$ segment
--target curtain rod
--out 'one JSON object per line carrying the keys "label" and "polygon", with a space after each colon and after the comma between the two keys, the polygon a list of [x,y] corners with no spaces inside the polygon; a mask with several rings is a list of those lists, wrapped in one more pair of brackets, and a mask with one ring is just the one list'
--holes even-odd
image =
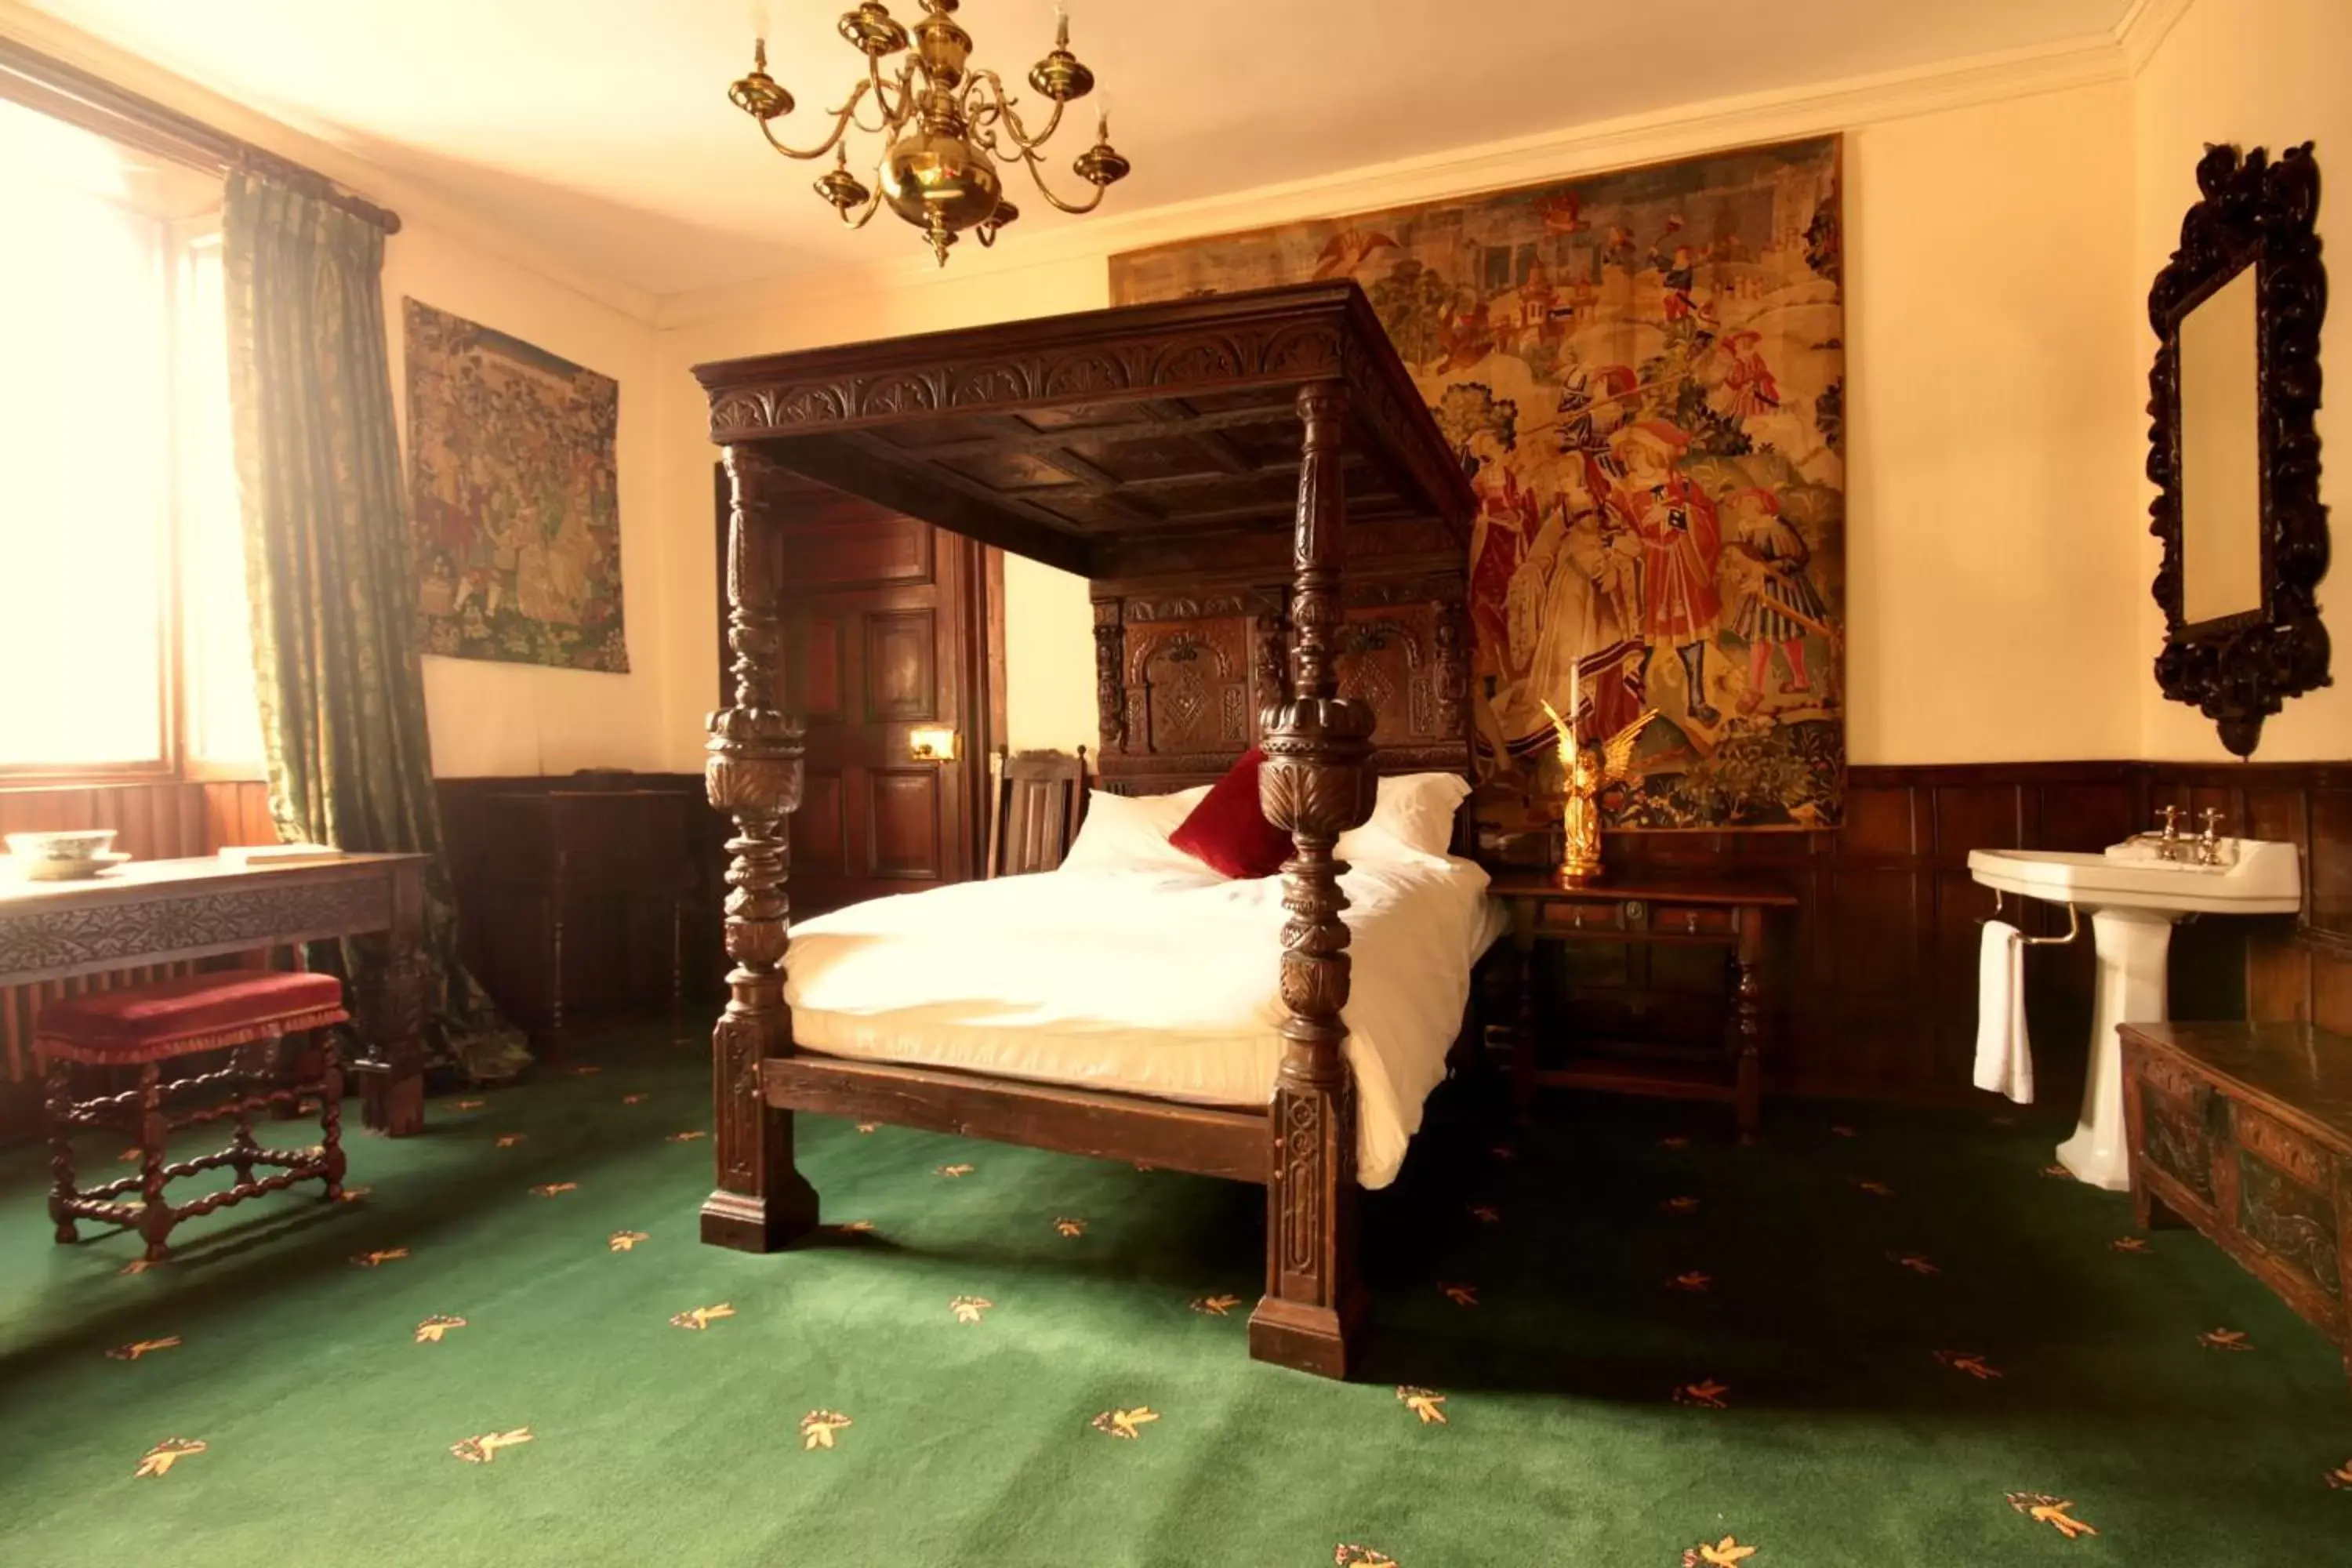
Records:
{"label": "curtain rod", "polygon": [[224,175],[236,169],[276,178],[355,215],[391,235],[402,228],[398,215],[344,189],[318,172],[7,37],[0,37],[0,97],[131,146],[207,174]]}

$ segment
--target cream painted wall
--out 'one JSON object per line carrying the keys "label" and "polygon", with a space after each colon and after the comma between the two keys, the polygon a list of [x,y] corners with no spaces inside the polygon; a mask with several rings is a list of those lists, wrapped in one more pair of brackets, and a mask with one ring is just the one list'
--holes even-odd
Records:
{"label": "cream painted wall", "polygon": [[406,401],[402,300],[404,295],[509,333],[620,382],[616,447],[625,627],[631,669],[625,675],[430,657],[423,661],[435,769],[442,776],[561,773],[589,765],[662,770],[674,760],[669,733],[698,721],[672,710],[683,685],[676,665],[682,622],[708,625],[711,612],[683,616],[669,595],[672,586],[704,581],[702,563],[674,563],[675,538],[660,523],[663,495],[657,416],[656,334],[652,326],[529,269],[413,221],[388,241],[383,287],[395,395],[405,437]]}
{"label": "cream painted wall", "polygon": [[[2178,244],[2180,217],[2198,197],[2193,170],[2207,142],[2230,142],[2273,151],[2312,140],[2324,178],[2319,220],[2324,258],[2340,277],[2352,253],[2352,204],[2342,196],[2341,175],[2352,155],[2352,99],[2343,90],[2340,64],[2352,57],[2352,5],[2343,0],[2196,0],[2163,40],[2136,81],[2135,365],[2142,378],[2156,341],[2144,314],[2147,287]],[[2340,289],[2323,329],[2321,361],[2330,381],[2316,421],[2323,453],[2322,499],[2331,510],[2334,568],[2319,585],[2319,605],[2335,640],[2336,685],[2294,700],[2266,722],[2255,761],[2337,760],[2352,754],[2352,314]],[[2137,755],[2160,760],[2227,760],[2211,724],[2193,708],[2163,700],[2148,669],[2162,642],[2164,621],[2147,591],[2160,559],[2159,546],[2142,532],[2150,489],[2143,481],[2136,494],[2134,631],[2130,665],[2137,698]]]}
{"label": "cream painted wall", "polygon": [[[1850,754],[1863,763],[2126,756],[2137,736],[2130,670],[2138,399],[2132,391],[2129,86],[2119,79],[1857,127],[1849,132]],[[667,524],[680,541],[707,538],[709,444],[690,364],[706,360],[1092,308],[1107,302],[1108,249],[1243,226],[1228,208],[1208,226],[1180,214],[1081,251],[1061,244],[1034,265],[1007,265],[1019,237],[992,257],[958,254],[944,272],[729,291],[665,300],[661,347]],[[1083,583],[1053,569],[1007,563],[1008,698],[1013,743],[1068,748],[1096,736],[1089,616]],[[698,693],[718,680],[711,594],[698,588],[667,601],[698,617],[680,660]],[[1249,205],[1247,225],[1325,210],[1312,189]],[[699,738],[689,728],[670,740],[669,765],[691,766]],[[1612,147],[1614,165],[1691,150]],[[717,567],[707,542],[692,571],[707,585]],[[1515,184],[1562,172],[1557,166],[1515,173]],[[1380,184],[1374,170],[1349,177],[1349,185]]]}
{"label": "cream painted wall", "polygon": [[[677,762],[676,735],[698,731],[710,683],[689,689],[677,666],[682,637],[708,634],[711,590],[708,523],[688,538],[683,562],[665,518],[654,296],[590,272],[514,230],[485,223],[452,206],[438,194],[86,36],[44,15],[0,0],[0,32],[321,172],[402,213],[404,227],[387,242],[384,290],[396,404],[404,401],[400,300],[405,293],[525,339],[622,382],[617,457],[626,634],[633,671],[620,676],[426,658],[425,673],[435,769],[442,776],[566,772],[584,764],[656,768]],[[700,592],[705,603],[680,608],[672,598]]]}

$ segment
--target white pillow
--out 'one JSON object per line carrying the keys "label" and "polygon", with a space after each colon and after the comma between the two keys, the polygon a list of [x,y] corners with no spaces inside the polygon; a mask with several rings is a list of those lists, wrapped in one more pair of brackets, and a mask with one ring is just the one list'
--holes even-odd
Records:
{"label": "white pillow", "polygon": [[1168,841],[1210,788],[1204,785],[1170,795],[1131,796],[1090,790],[1087,814],[1076,837],[1062,862],[1061,869],[1097,871],[1171,866],[1200,870],[1200,863]]}
{"label": "white pillow", "polygon": [[1400,849],[1433,856],[1444,857],[1452,842],[1455,811],[1471,792],[1469,784],[1461,775],[1444,772],[1383,776],[1378,782],[1375,808],[1367,823],[1340,836],[1334,852],[1339,858],[1352,862],[1395,858]]}

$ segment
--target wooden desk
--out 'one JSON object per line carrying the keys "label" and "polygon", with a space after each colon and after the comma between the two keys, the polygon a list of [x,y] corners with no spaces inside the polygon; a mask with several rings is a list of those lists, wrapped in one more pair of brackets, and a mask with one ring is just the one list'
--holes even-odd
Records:
{"label": "wooden desk", "polygon": [[362,1081],[366,1126],[398,1137],[423,1131],[422,1034],[426,1001],[422,957],[425,856],[353,854],[333,861],[239,870],[213,857],[132,862],[95,879],[68,882],[29,882],[0,874],[0,985],[38,983],[361,934],[384,932],[391,947],[374,994],[353,999],[368,1055],[352,1065]]}
{"label": "wooden desk", "polygon": [[2337,1344],[2352,1374],[2352,1040],[2305,1024],[2137,1023],[2119,1026],[2130,1181],[2137,1215],[2143,1228],[2187,1223],[2215,1243]]}
{"label": "wooden desk", "polygon": [[[1742,1142],[1751,1140],[1760,1119],[1764,931],[1769,910],[1796,907],[1796,897],[1784,888],[1765,882],[1639,876],[1564,887],[1552,872],[1496,871],[1489,892],[1509,905],[1517,965],[1517,1020],[1512,1058],[1513,1097],[1523,1109],[1539,1086],[1572,1087],[1731,1103]],[[1721,1065],[1588,1057],[1554,1068],[1539,1068],[1536,1058],[1536,1010],[1532,959],[1539,939],[1678,946],[1726,946],[1732,971],[1732,1005],[1724,1061]]]}
{"label": "wooden desk", "polygon": [[479,801],[482,846],[462,892],[470,919],[466,940],[478,976],[508,1015],[529,1029],[534,1048],[546,1061],[559,1060],[570,1025],[580,1017],[665,1006],[673,1017],[682,1016],[689,924],[705,889],[697,850],[711,814],[703,790],[583,786],[490,793]]}

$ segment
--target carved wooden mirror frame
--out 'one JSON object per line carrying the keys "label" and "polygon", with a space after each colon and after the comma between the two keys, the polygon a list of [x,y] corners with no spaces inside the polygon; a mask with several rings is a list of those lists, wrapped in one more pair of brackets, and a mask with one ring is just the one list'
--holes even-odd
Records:
{"label": "carved wooden mirror frame", "polygon": [[[2163,542],[2162,561],[2151,588],[2167,618],[2166,642],[2153,667],[2166,697],[2195,705],[2217,724],[2224,746],[2242,758],[2254,752],[2263,721],[2288,698],[2329,683],[2329,643],[2315,604],[2315,588],[2329,563],[2328,521],[2319,498],[2320,447],[2314,422],[2321,394],[2320,332],[2326,304],[2326,281],[2315,225],[2320,180],[2308,142],[2272,163],[2260,147],[2242,156],[2233,145],[2210,145],[2196,172],[2202,198],[2183,217],[2179,246],[2151,287],[2147,310],[2159,342],[2150,375],[2151,447],[2147,474],[2157,486],[2150,531]],[[2193,623],[2184,621],[2181,467],[2180,325],[2189,313],[2249,266],[2255,269],[2262,604],[2259,608]]]}

